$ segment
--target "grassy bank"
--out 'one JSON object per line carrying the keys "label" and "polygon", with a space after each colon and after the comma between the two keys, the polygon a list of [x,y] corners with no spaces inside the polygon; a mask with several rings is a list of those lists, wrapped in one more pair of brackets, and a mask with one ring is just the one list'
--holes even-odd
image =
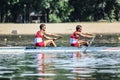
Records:
{"label": "grassy bank", "polygon": [[[0,46],[34,46],[34,35],[0,35]],[[95,39],[92,45],[93,46],[120,46],[120,34],[97,34]],[[64,37],[60,39],[55,41],[58,47],[59,46],[65,46],[69,47],[70,45],[69,46],[69,41],[70,35],[68,34],[63,34],[62,36]]]}

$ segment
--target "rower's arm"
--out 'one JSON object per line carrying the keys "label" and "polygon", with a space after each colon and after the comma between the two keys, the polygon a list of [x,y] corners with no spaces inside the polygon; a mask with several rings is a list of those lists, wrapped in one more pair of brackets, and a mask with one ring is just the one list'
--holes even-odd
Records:
{"label": "rower's arm", "polygon": [[81,36],[89,38],[94,37],[92,34],[90,34],[86,33],[88,34],[79,32],[77,34]]}
{"label": "rower's arm", "polygon": [[82,33],[85,35],[89,35],[92,36],[93,34],[86,33]]}
{"label": "rower's arm", "polygon": [[44,38],[49,40],[53,40],[54,38],[49,37],[45,35],[44,34]]}
{"label": "rower's arm", "polygon": [[90,38],[95,36],[95,35],[87,33],[81,33],[86,36],[84,37],[86,37]]}
{"label": "rower's arm", "polygon": [[47,34],[45,31],[44,33],[44,38],[50,40],[55,40],[56,38],[47,37],[53,35],[51,34]]}
{"label": "rower's arm", "polygon": [[56,34],[49,33],[45,33],[45,35],[49,36],[60,37],[60,35]]}

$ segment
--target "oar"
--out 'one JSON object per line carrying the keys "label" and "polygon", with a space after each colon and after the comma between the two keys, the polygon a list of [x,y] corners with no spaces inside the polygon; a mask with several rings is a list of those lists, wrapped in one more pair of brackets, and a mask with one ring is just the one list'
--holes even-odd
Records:
{"label": "oar", "polygon": [[90,47],[93,42],[95,38],[95,35],[90,41],[88,46],[87,46],[83,52],[84,53],[86,53],[87,49]]}
{"label": "oar", "polygon": [[61,36],[55,39],[53,39],[54,41],[60,39],[64,37]]}

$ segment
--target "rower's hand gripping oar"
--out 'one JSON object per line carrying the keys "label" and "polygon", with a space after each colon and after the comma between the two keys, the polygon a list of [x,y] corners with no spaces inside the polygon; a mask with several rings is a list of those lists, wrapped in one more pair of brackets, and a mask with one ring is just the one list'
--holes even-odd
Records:
{"label": "rower's hand gripping oar", "polygon": [[93,37],[90,41],[88,46],[87,46],[83,52],[84,53],[86,53],[87,49],[90,47],[93,42],[95,38],[95,36],[93,36]]}

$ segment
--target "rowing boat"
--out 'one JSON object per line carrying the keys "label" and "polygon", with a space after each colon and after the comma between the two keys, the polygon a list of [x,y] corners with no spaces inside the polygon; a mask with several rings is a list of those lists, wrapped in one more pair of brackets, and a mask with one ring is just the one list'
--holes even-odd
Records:
{"label": "rowing boat", "polygon": [[[26,47],[23,46],[19,47],[0,47],[0,53],[7,52],[74,52],[78,51],[82,52],[87,48],[85,47],[80,47],[82,48],[74,47],[34,47],[30,46],[32,47]],[[88,52],[98,52],[111,51],[120,51],[120,47],[91,47],[86,50]]]}

